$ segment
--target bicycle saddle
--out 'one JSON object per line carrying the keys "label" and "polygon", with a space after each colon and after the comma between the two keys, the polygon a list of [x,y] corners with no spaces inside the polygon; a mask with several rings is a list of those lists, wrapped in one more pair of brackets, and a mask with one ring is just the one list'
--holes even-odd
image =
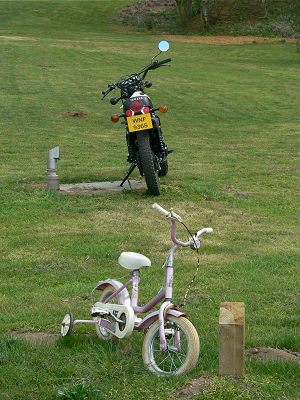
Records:
{"label": "bicycle saddle", "polygon": [[137,270],[143,267],[147,267],[151,266],[151,262],[150,259],[143,255],[138,253],[132,252],[122,252],[118,260],[119,264],[123,267],[130,270]]}

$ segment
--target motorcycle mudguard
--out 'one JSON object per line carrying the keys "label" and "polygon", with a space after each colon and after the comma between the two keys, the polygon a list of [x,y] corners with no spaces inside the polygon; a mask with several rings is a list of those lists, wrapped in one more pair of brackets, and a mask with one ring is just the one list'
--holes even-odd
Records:
{"label": "motorcycle mudguard", "polygon": [[[103,281],[98,282],[95,288],[97,290],[103,290],[108,287],[111,286],[117,290],[119,289],[124,285],[120,282],[112,279],[108,279]],[[130,306],[131,304],[130,296],[128,291],[125,286],[118,295],[119,297],[119,303],[123,305]]]}
{"label": "motorcycle mudguard", "polygon": [[134,100],[138,100],[142,101],[143,105],[149,107],[149,108],[153,108],[153,105],[151,100],[149,96],[146,94],[140,91],[136,91],[138,92],[134,92],[130,98],[126,100],[124,104],[123,109],[124,112],[129,109],[131,108],[131,104]]}
{"label": "motorcycle mudguard", "polygon": [[[155,321],[159,319],[159,311],[155,311],[146,316],[139,324],[135,326],[135,329],[139,329],[138,330],[142,329],[147,330]],[[167,311],[167,315],[170,315],[176,317],[182,317],[186,316],[186,314],[180,311],[174,309],[170,309]]]}

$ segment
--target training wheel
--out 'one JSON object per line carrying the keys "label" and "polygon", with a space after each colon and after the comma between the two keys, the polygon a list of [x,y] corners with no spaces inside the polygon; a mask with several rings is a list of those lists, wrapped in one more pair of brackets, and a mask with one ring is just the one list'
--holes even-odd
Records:
{"label": "training wheel", "polygon": [[61,325],[61,336],[65,337],[66,336],[71,334],[73,327],[73,317],[71,313],[67,313],[63,319]]}

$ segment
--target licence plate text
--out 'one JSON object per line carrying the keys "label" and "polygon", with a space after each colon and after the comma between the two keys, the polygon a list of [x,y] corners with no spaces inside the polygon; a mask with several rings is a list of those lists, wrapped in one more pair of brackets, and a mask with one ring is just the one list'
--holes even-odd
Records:
{"label": "licence plate text", "polygon": [[136,116],[127,117],[128,128],[129,132],[134,132],[142,130],[151,129],[153,128],[151,116],[150,112],[146,114],[143,114]]}

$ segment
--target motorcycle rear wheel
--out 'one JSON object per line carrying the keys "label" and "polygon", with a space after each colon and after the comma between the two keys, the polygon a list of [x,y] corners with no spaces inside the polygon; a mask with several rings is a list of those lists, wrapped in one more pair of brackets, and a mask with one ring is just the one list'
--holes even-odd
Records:
{"label": "motorcycle rear wheel", "polygon": [[160,183],[156,166],[155,165],[155,157],[151,149],[149,137],[149,133],[144,131],[137,133],[137,138],[139,153],[139,157],[142,169],[146,182],[147,187],[150,194],[155,195],[155,196],[160,195]]}

